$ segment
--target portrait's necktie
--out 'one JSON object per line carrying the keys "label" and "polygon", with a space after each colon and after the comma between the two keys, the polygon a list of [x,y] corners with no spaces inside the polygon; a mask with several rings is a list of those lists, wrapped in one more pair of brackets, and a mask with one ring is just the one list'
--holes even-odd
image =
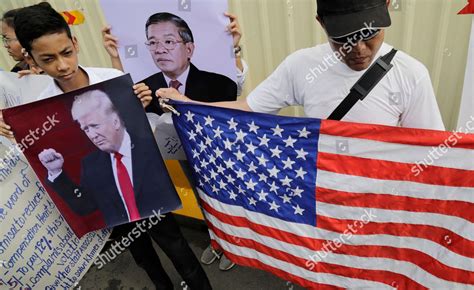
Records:
{"label": "portrait's necktie", "polygon": [[171,80],[169,84],[169,87],[172,88],[173,88],[179,91],[179,88],[182,84],[177,80]]}
{"label": "portrait's necktie", "polygon": [[125,166],[122,161],[123,155],[115,151],[114,155],[116,160],[116,166],[117,174],[121,191],[123,195],[124,200],[130,216],[130,221],[140,220],[140,215],[136,203],[135,196],[131,179],[127,170]]}

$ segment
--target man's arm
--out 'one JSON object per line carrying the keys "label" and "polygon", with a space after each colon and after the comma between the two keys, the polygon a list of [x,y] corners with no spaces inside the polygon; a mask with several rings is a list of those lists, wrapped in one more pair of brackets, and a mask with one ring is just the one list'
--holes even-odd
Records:
{"label": "man's arm", "polygon": [[[173,88],[164,88],[156,90],[156,96],[158,97],[160,104],[165,103],[170,99],[184,102],[188,102],[205,105],[217,107],[227,108],[240,110],[247,111],[251,112],[252,111],[245,99],[238,100],[234,101],[212,102],[213,103],[201,102],[192,100],[184,95],[180,94],[178,91]],[[162,109],[166,110],[166,107],[162,107]]]}
{"label": "man's arm", "polygon": [[77,186],[67,175],[63,170],[64,159],[62,155],[53,149],[45,149],[37,156],[43,165],[48,171],[48,176],[46,182],[48,184],[63,198],[71,209],[77,214],[82,216],[87,215],[97,210],[95,203],[85,189],[80,186]]}

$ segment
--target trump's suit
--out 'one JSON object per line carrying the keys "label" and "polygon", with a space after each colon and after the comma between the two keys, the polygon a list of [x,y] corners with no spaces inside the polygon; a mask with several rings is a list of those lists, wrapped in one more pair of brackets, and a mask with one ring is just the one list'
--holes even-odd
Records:
{"label": "trump's suit", "polygon": [[[86,215],[98,210],[102,213],[108,227],[127,222],[128,218],[124,203],[121,198],[113,174],[111,158],[109,153],[98,150],[83,158],[81,168],[81,185],[77,186],[69,179],[66,173],[61,173],[54,181],[49,183],[52,187],[68,204],[73,211],[80,215]],[[133,175],[133,185],[136,203],[141,217],[147,217],[153,215],[153,211],[168,212],[180,207],[180,201],[171,180],[168,175],[163,161],[152,138],[139,138],[130,134]]]}

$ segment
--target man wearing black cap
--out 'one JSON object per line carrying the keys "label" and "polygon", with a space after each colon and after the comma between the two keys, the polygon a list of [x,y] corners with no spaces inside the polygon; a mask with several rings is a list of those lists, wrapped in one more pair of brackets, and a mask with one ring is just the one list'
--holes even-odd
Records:
{"label": "man wearing black cap", "polygon": [[[328,36],[328,42],[314,47],[299,50],[288,56],[273,73],[242,101],[213,103],[218,106],[265,113],[275,113],[285,107],[296,105],[303,106],[305,114],[310,117],[326,119],[347,95],[351,88],[377,58],[390,52],[392,47],[384,42],[384,30],[391,25],[388,9],[389,0],[317,0],[317,19]],[[444,127],[431,83],[428,71],[423,64],[399,50],[392,61],[393,67],[368,95],[363,101],[359,101],[342,120],[347,121],[417,128],[444,130]],[[156,94],[161,97],[189,101],[188,98],[171,89],[159,89]]]}

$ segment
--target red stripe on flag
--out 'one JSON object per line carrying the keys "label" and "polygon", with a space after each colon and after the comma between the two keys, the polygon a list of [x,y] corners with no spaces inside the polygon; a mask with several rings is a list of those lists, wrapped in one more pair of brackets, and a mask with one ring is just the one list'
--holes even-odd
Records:
{"label": "red stripe on flag", "polygon": [[446,200],[426,199],[392,195],[388,194],[362,193],[355,193],[340,191],[319,187],[318,186],[316,196],[317,201],[327,203],[353,207],[374,208],[429,213],[434,213],[459,217],[474,223],[474,203],[462,201]]}
{"label": "red stripe on flag", "polygon": [[431,130],[417,129],[409,129],[405,128],[380,125],[366,124],[336,121],[332,120],[322,120],[321,125],[320,134],[324,134],[343,137],[358,138],[377,141],[410,145],[417,145],[422,146],[437,147],[443,144],[450,147],[455,148],[474,149],[474,134],[467,134],[455,132],[448,132]]}
{"label": "red stripe on flag", "polygon": [[[473,272],[454,268],[443,264],[429,255],[416,250],[397,248],[386,246],[359,246],[343,245],[332,252],[363,257],[373,257],[386,258],[408,262],[418,266],[431,274],[447,281],[474,284],[474,277]],[[293,244],[294,238],[286,239],[290,233],[273,228],[257,224],[247,218],[232,216],[222,213],[210,207],[207,203],[203,201],[203,206],[206,211],[224,223],[239,227],[248,228],[261,235],[267,236],[288,243]],[[299,238],[298,244],[314,251],[327,250],[327,244],[336,244],[332,241],[310,238],[293,235]],[[242,237],[232,236],[230,241],[240,241]],[[363,226],[363,229],[368,226],[375,224],[373,222]],[[341,233],[342,233],[350,227],[346,227]],[[211,227],[211,222],[207,224]],[[334,219],[334,223],[338,221]]]}
{"label": "red stripe on flag", "polygon": [[[293,255],[286,252],[275,249],[251,239],[240,237],[237,238],[224,232],[217,228],[210,222],[210,227],[217,236],[222,239],[237,246],[250,248],[279,260],[290,263],[298,267],[317,273],[327,273],[347,277],[383,283],[391,286],[395,286],[394,283],[396,280],[398,289],[426,289],[424,286],[401,274],[382,270],[373,270],[362,268],[357,268],[323,262],[315,263],[311,266],[312,261],[308,259],[304,259]],[[242,259],[233,261],[239,264],[244,260],[256,260],[243,257],[240,258]],[[227,257],[234,254],[225,251]],[[235,258],[235,255],[229,259]],[[308,287],[303,285],[301,286]]]}
{"label": "red stripe on flag", "polygon": [[[398,237],[410,237],[423,239],[432,241],[449,250],[460,255],[473,259],[474,257],[474,242],[466,239],[459,235],[449,230],[433,226],[425,225],[420,225],[393,223],[377,223],[371,222],[358,229],[355,232],[351,230],[352,234],[359,235],[390,235]],[[319,215],[316,222],[318,228],[340,233],[342,234],[352,226],[353,228],[355,224],[357,224],[355,220],[350,220],[338,219]]]}
{"label": "red stripe on flag", "polygon": [[415,164],[403,163],[350,156],[323,152],[318,152],[317,168],[319,169],[342,174],[352,175],[377,179],[386,180],[391,180],[410,181],[428,184],[452,186],[470,187],[474,187],[474,178],[468,178],[474,176],[474,171],[468,170],[456,169],[434,166],[427,166],[422,173],[417,176],[413,171],[416,166]]}

